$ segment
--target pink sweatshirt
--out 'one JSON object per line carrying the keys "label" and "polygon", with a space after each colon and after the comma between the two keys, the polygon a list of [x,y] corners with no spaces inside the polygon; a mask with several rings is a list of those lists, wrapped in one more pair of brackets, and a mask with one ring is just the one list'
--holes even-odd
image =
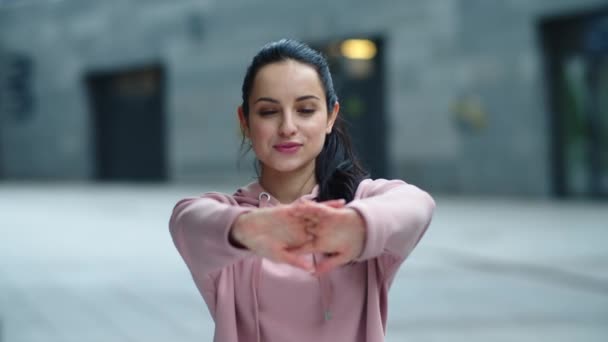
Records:
{"label": "pink sweatshirt", "polygon": [[[170,230],[174,243],[189,269],[196,285],[204,299],[215,322],[215,342],[221,342],[348,341],[375,342],[384,341],[387,318],[387,294],[392,281],[399,267],[420,240],[430,223],[435,204],[432,198],[425,192],[400,180],[366,179],[359,185],[354,200],[346,205],[360,212],[366,223],[366,240],[363,252],[357,260],[319,277],[285,264],[279,264],[257,256],[247,250],[234,247],[229,241],[229,230],[238,215],[257,208],[279,205],[278,201],[263,190],[257,182],[240,189],[232,196],[219,193],[206,193],[200,197],[183,199],[176,204],[170,220]],[[312,199],[318,194],[318,186],[312,192],[301,199]],[[309,255],[311,259],[320,260],[322,255]]]}

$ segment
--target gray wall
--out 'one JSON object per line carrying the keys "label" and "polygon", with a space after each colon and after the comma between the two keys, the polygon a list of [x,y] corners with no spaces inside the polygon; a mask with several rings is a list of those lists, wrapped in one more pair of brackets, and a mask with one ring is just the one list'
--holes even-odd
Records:
{"label": "gray wall", "polygon": [[[15,52],[29,55],[34,61],[33,88],[36,104],[34,113],[29,120],[15,120],[7,112],[0,113],[0,174],[6,179],[48,179],[89,180],[93,175],[94,156],[91,145],[92,127],[82,76],[89,71],[162,61],[168,70],[167,112],[170,179],[177,182],[242,179],[252,176],[246,161],[241,172],[236,169],[239,141],[235,109],[239,103],[240,85],[247,63],[258,48],[267,41],[284,37],[293,37],[312,42],[360,34],[381,33],[386,37],[387,64],[388,138],[390,149],[391,175],[439,192],[544,196],[550,194],[549,127],[545,99],[540,50],[535,25],[544,16],[584,9],[605,4],[596,0],[522,0],[500,1],[471,0],[383,1],[301,1],[288,4],[283,1],[125,1],[90,2],[67,0],[59,2],[26,2],[0,6],[0,55]],[[456,108],[483,116],[485,127],[470,130]]]}

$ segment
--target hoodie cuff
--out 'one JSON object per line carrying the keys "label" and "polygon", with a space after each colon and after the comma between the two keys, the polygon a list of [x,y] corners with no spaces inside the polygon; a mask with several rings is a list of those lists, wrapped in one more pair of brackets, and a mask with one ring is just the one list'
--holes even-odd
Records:
{"label": "hoodie cuff", "polygon": [[356,210],[363,219],[365,223],[365,231],[366,233],[364,246],[362,252],[354,261],[364,261],[379,256],[382,252],[384,245],[385,236],[383,229],[375,221],[372,214],[370,216],[370,209],[364,201],[355,200],[348,204],[346,207]]}
{"label": "hoodie cuff", "polygon": [[235,222],[240,215],[247,213],[253,210],[253,208],[242,207],[238,207],[234,206],[236,207],[232,207],[229,216],[228,225],[225,230],[224,237],[225,244],[230,252],[237,254],[244,253],[249,253],[249,251],[246,247],[239,244],[234,240],[230,238],[230,233]]}
{"label": "hoodie cuff", "polygon": [[236,221],[241,215],[245,214],[250,211],[242,211],[244,212],[240,212],[235,216],[227,230],[228,232],[228,237],[227,235],[229,245],[239,250],[247,250],[249,249],[245,246],[241,244],[235,239],[232,236],[231,232],[234,227],[234,225]]}

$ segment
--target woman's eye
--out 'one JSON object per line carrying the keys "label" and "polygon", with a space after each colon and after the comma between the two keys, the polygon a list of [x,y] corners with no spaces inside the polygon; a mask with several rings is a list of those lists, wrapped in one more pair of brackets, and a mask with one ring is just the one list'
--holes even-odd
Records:
{"label": "woman's eye", "polygon": [[307,114],[313,114],[316,110],[312,108],[305,108],[298,110],[302,113]]}
{"label": "woman's eye", "polygon": [[275,114],[279,111],[276,110],[261,110],[258,112],[261,116],[265,116]]}

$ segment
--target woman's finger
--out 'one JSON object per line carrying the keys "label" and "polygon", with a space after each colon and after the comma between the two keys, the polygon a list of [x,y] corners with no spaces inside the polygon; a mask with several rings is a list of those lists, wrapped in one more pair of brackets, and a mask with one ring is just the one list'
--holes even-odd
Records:
{"label": "woman's finger", "polygon": [[319,221],[318,218],[314,217],[307,217],[305,216],[301,218],[305,221],[304,222],[306,227],[313,226],[317,224],[318,224]]}
{"label": "woman's finger", "polygon": [[296,247],[288,248],[288,252],[297,255],[308,254],[316,252],[316,247],[314,241],[311,241],[301,246]]}
{"label": "woman's finger", "polygon": [[329,200],[321,202],[318,202],[318,204],[325,205],[334,208],[343,208],[346,202],[344,199],[332,199],[334,200]]}
{"label": "woman's finger", "polygon": [[310,210],[312,201],[305,201],[307,202],[302,202],[293,204],[289,211],[289,215],[293,217],[300,218],[309,219],[313,218],[311,216],[312,211],[311,208]]}
{"label": "woman's finger", "polygon": [[339,253],[332,256],[328,257],[324,259],[316,265],[316,269],[314,275],[318,276],[328,272],[348,262],[347,258],[343,254]]}
{"label": "woman's finger", "polygon": [[278,253],[278,261],[285,263],[304,270],[308,272],[312,272],[316,270],[314,266],[310,261],[305,260],[298,255],[292,252],[284,250],[280,250]]}
{"label": "woman's finger", "polygon": [[337,209],[328,206],[317,203],[306,203],[298,206],[294,208],[294,212],[300,217],[305,217],[319,221],[331,214],[331,210],[332,211]]}

